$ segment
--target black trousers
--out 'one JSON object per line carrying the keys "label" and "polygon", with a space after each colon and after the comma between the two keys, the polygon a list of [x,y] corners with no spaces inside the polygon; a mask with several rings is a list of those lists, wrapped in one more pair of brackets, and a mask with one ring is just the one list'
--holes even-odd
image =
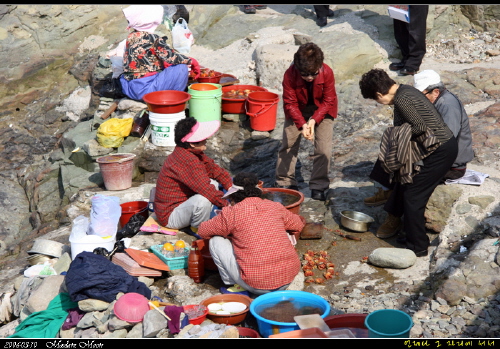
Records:
{"label": "black trousers", "polygon": [[400,217],[404,215],[403,219],[407,242],[407,248],[411,249],[416,252],[426,250],[429,246],[430,242],[426,232],[424,215],[426,206],[429,199],[433,192],[453,163],[457,155],[458,149],[458,145],[456,140],[453,136],[450,140],[443,144],[430,155],[423,160],[424,165],[418,174],[414,176],[412,184],[403,184],[396,183],[390,197],[384,206],[384,210],[396,216]]}
{"label": "black trousers", "polygon": [[326,18],[328,14],[329,10],[329,5],[313,5],[315,11],[317,16],[317,18]]}
{"label": "black trousers", "polygon": [[402,60],[405,64],[406,69],[414,71],[418,71],[426,51],[426,45],[425,41],[426,35],[426,23],[429,7],[428,5],[410,5],[409,8],[410,23],[408,23],[394,19],[393,22],[395,39],[401,51],[403,57]]}

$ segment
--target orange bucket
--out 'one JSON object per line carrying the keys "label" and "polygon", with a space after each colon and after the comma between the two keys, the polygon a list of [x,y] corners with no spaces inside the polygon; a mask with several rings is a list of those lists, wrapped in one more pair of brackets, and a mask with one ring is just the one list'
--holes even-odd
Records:
{"label": "orange bucket", "polygon": [[260,92],[253,92],[248,95],[247,102],[248,105],[246,114],[250,117],[250,126],[253,130],[260,131],[270,131],[274,129],[276,125],[277,113],[277,109],[279,100],[279,96],[276,93],[259,91]]}

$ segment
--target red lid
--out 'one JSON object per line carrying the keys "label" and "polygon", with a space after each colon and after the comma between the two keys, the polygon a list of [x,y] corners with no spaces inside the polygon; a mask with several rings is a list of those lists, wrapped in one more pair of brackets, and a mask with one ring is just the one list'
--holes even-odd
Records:
{"label": "red lid", "polygon": [[152,253],[129,248],[124,251],[140,265],[146,267],[159,270],[170,271],[170,268],[160,259]]}

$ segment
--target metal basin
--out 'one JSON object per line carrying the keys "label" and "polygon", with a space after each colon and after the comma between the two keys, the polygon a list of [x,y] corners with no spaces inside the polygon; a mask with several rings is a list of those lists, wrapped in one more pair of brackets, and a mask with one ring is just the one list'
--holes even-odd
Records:
{"label": "metal basin", "polygon": [[341,219],[341,223],[344,227],[354,231],[363,232],[368,231],[370,226],[374,221],[374,219],[368,215],[360,212],[349,210],[345,210],[340,213]]}
{"label": "metal basin", "polygon": [[65,249],[65,245],[61,243],[55,241],[44,239],[36,239],[31,250],[26,253],[31,254],[41,254],[53,257],[60,258],[63,253]]}

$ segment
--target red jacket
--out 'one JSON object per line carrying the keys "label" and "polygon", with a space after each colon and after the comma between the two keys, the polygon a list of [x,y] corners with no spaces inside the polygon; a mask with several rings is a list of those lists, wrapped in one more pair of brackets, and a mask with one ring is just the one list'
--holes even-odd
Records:
{"label": "red jacket", "polygon": [[287,231],[298,232],[302,230],[305,224],[305,220],[302,216],[290,212],[280,203],[255,197],[249,197],[234,205],[224,207],[220,213],[211,219],[200,224],[198,234],[204,238],[210,238],[214,236],[221,236],[231,240],[236,260],[240,268],[241,277],[248,285],[257,289],[272,290],[285,285],[291,283],[300,270],[301,263],[298,255],[294,247],[289,240]]}
{"label": "red jacket", "polygon": [[155,213],[160,225],[167,227],[168,220],[170,215],[175,208],[195,194],[199,194],[205,197],[213,204],[220,207],[227,206],[227,200],[222,198],[223,192],[218,190],[210,183],[210,179],[216,179],[227,190],[232,184],[232,180],[228,172],[219,166],[203,152],[197,151],[176,146],[173,151],[165,160],[158,177],[157,181],[155,199]]}
{"label": "red jacket", "polygon": [[[283,101],[285,117],[293,120],[299,130],[306,122],[302,114],[308,102],[308,92],[306,82],[301,76],[299,71],[295,67],[293,63],[287,70],[284,75],[283,84]],[[333,71],[329,66],[324,63],[318,75],[313,81],[313,91],[314,103],[318,108],[314,113],[312,117],[318,125],[322,121],[327,114],[334,118],[337,118],[338,102],[335,87],[335,81]]]}

